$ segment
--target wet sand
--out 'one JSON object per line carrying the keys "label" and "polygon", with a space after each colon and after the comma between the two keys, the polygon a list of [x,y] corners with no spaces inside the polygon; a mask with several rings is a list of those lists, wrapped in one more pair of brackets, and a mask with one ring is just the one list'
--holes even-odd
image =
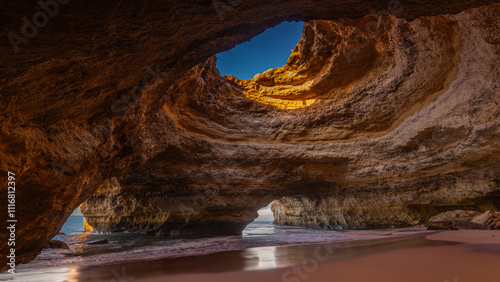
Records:
{"label": "wet sand", "polygon": [[78,270],[73,281],[135,281],[148,282],[171,281],[212,281],[216,282],[235,281],[279,281],[288,282],[311,281],[370,281],[374,282],[409,281],[466,282],[464,281],[500,282],[500,231],[450,231],[431,233],[414,233],[406,234],[406,230],[392,230],[364,231],[365,234],[387,235],[387,238],[379,239],[321,244],[253,248],[241,251],[222,252],[209,255],[105,265]]}

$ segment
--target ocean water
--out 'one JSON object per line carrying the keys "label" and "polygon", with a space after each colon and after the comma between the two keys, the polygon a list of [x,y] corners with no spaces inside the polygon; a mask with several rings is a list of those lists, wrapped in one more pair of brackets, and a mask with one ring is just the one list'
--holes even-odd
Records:
{"label": "ocean water", "polygon": [[[53,238],[65,242],[70,246],[70,250],[62,249],[46,249],[34,260],[28,264],[20,265],[16,268],[18,274],[14,275],[15,281],[35,282],[46,281],[79,281],[67,278],[71,273],[86,267],[107,264],[122,261],[141,261],[151,259],[174,258],[198,255],[206,255],[224,251],[239,250],[244,250],[252,248],[270,246],[297,245],[367,239],[372,239],[374,235],[352,235],[347,232],[340,232],[296,227],[274,226],[270,220],[261,221],[257,220],[248,225],[241,236],[226,236],[206,238],[179,238],[161,237],[130,233],[122,233],[100,234],[83,232],[83,216],[71,216],[61,230],[66,235],[58,235]],[[110,243],[101,245],[87,245],[89,241],[108,239]],[[0,281],[12,280],[12,276],[0,275]]]}
{"label": "ocean water", "polygon": [[84,232],[84,228],[83,221],[84,217],[83,216],[75,215],[71,215],[68,219],[63,226],[60,231],[62,233],[68,234]]}

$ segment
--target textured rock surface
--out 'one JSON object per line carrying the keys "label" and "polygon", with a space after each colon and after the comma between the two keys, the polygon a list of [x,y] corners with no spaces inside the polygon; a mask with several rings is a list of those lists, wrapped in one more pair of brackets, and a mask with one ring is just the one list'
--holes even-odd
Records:
{"label": "textured rock surface", "polygon": [[[337,229],[354,229],[412,225],[425,222],[432,216],[447,210],[464,209],[482,211],[500,209],[500,91],[498,87],[498,26],[486,28],[499,12],[499,6],[460,13],[459,15],[420,18],[412,22],[394,18],[368,16],[358,20],[312,21],[305,25],[304,36],[285,66],[259,75],[250,80],[240,80],[234,77],[220,77],[213,58],[193,68],[166,93],[169,98],[163,107],[166,119],[155,118],[151,125],[176,134],[174,139],[164,143],[164,152],[121,177],[111,179],[84,203],[82,210],[91,225],[99,231],[132,231],[167,235],[236,234],[256,216],[257,209],[278,198],[273,207],[275,223]],[[378,33],[361,45],[355,45],[359,30],[370,24]]]}
{"label": "textured rock surface", "polygon": [[486,226],[490,229],[500,229],[500,212],[496,212],[488,211],[480,215],[474,217],[471,221],[472,223],[481,224]]}
{"label": "textured rock surface", "polygon": [[467,211],[458,210],[454,211],[450,211],[443,213],[437,215],[430,218],[425,224],[428,228],[432,230],[451,229],[489,229],[484,224],[472,223],[471,220],[476,216],[481,215],[481,213],[473,211]]}
{"label": "textured rock surface", "polygon": [[51,239],[45,248],[56,248],[69,249],[69,247],[65,242],[58,240],[52,240]]}
{"label": "textured rock surface", "polygon": [[[176,170],[187,164],[207,178],[197,178],[195,188],[211,179],[254,184],[250,187],[221,183],[221,187],[238,187],[253,196],[246,199],[257,209],[265,200],[315,190],[326,192],[333,187],[344,187],[342,183],[389,181],[395,177],[414,178],[479,168],[498,162],[498,103],[498,6],[468,12],[458,17],[441,17],[437,20],[418,19],[418,24],[406,34],[404,20],[392,20],[391,34],[397,39],[393,48],[378,49],[370,55],[378,58],[362,77],[350,77],[364,82],[344,85],[346,77],[329,85],[314,84],[313,105],[295,112],[285,112],[247,100],[248,90],[212,73],[214,80],[197,79],[199,84],[182,84],[193,80],[184,72],[219,52],[226,50],[285,20],[357,18],[374,11],[387,10],[387,4],[379,1],[316,1],[313,6],[309,1],[246,1],[220,17],[210,2],[186,1],[72,1],[64,6],[19,47],[19,53],[14,53],[7,36],[11,32],[22,35],[23,17],[31,18],[41,9],[35,0],[19,3],[4,1],[0,4],[1,34],[0,51],[7,56],[0,57],[0,159],[0,173],[15,172],[17,176],[17,262],[26,262],[34,258],[58,231],[72,211],[100,187],[105,179],[128,177],[124,172],[157,161],[167,166],[169,154],[183,153],[189,161],[180,160]],[[404,1],[396,14],[407,19],[457,12],[499,1]],[[329,86],[348,90],[339,101],[319,98]],[[484,195],[486,181],[493,189],[499,185],[488,175],[479,185],[479,195]],[[389,55],[399,60],[384,60],[379,51],[402,50]],[[182,88],[200,88],[198,92],[181,95]],[[7,251],[5,236],[1,236],[0,254]],[[242,208],[243,222],[249,220],[251,212]],[[201,89],[202,84],[215,89],[212,93]],[[136,178],[129,186],[135,189],[141,178]],[[6,224],[6,212],[1,217],[2,226]],[[411,72],[422,74],[410,80]],[[144,91],[133,91],[139,86],[146,86]],[[232,199],[241,194],[228,192]],[[424,60],[428,63],[415,64],[415,60]],[[378,59],[390,65],[377,65]],[[0,263],[5,266],[5,256],[1,256]],[[201,72],[207,68],[202,65],[196,68]]]}
{"label": "textured rock surface", "polygon": [[450,211],[436,215],[430,218],[425,224],[428,228],[433,230],[446,229],[500,229],[500,213],[498,212],[487,211],[482,214],[478,212],[474,211],[469,211],[458,210],[454,211]]}

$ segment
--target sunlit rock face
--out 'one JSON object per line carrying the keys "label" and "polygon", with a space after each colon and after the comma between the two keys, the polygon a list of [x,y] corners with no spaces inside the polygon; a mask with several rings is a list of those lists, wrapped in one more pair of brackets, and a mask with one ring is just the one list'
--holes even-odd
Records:
{"label": "sunlit rock face", "polygon": [[[305,24],[303,36],[285,66],[257,75],[252,80],[240,80],[232,76],[221,77],[212,58],[188,71],[185,76],[164,92],[168,98],[161,114],[150,125],[176,134],[174,139],[164,143],[164,151],[137,168],[107,182],[84,203],[82,211],[97,231],[130,231],[166,235],[202,235],[237,234],[257,215],[255,211],[277,198],[272,207],[276,224],[295,225],[334,229],[355,229],[413,225],[425,222],[430,217],[443,211],[461,209],[483,211],[500,209],[500,90],[498,86],[500,39],[497,26],[491,26],[499,12],[499,6],[467,11],[453,16],[423,17],[411,22],[386,16],[369,16],[356,20],[312,21]],[[368,25],[374,33],[363,40],[356,31],[364,30]]]}
{"label": "sunlit rock face", "polygon": [[363,229],[410,226],[424,223],[432,216],[444,211],[459,209],[482,211],[496,210],[500,209],[500,193],[499,189],[500,181],[498,174],[500,167],[498,163],[483,168],[412,179],[401,179],[343,187],[329,192],[312,195],[286,196],[274,202],[272,206],[275,224],[284,225],[291,225],[341,230],[346,229]]}
{"label": "sunlit rock face", "polygon": [[[127,229],[156,234],[195,234],[193,226],[206,224],[205,216],[234,232],[255,216],[254,211],[268,201],[320,191],[325,194],[330,188],[402,178],[416,178],[481,168],[498,161],[497,127],[498,105],[498,6],[466,11],[458,17],[421,18],[410,24],[394,19],[377,37],[387,42],[360,44],[361,53],[351,53],[358,73],[344,74],[336,65],[352,70],[335,51],[355,39],[344,25],[363,26],[365,19],[332,23],[311,22],[307,30],[315,34],[328,36],[332,50],[311,41],[295,52],[285,75],[269,73],[258,79],[240,84],[219,76],[209,58],[229,49],[286,20],[333,20],[363,17],[375,11],[387,11],[405,19],[456,13],[499,1],[406,1],[392,8],[382,1],[247,1],[222,14],[208,1],[123,1],[101,0],[73,1],[60,5],[58,13],[20,44],[16,53],[8,37],[10,31],[22,37],[23,16],[30,20],[41,9],[35,0],[29,0],[20,5],[12,0],[0,2],[1,36],[0,78],[0,173],[6,176],[8,171],[16,172],[16,263],[31,261],[59,230],[72,211],[93,194],[106,196],[106,188],[117,189],[109,195],[117,198],[116,204],[104,199],[87,209],[89,222],[111,230]],[[135,199],[134,215],[125,220],[105,207],[118,207],[134,194],[145,179],[133,174],[148,168],[150,177],[170,170],[178,174],[177,187],[187,187],[186,193],[167,187],[168,196],[179,199],[170,206],[161,204],[162,210],[174,210],[171,206],[188,205],[199,202],[186,200],[208,184],[219,187],[221,203],[212,200],[187,220],[180,212],[165,212],[154,218],[149,210],[159,211],[153,206],[142,210],[147,197]],[[0,253],[5,255],[9,248],[5,239],[6,212],[1,214]],[[160,177],[152,177],[150,187],[165,185]],[[0,256],[0,271],[5,269],[6,256]],[[186,159],[168,159],[182,152]],[[184,179],[195,179],[192,184],[182,186]],[[162,220],[174,228],[157,226]],[[300,102],[286,107],[283,101]],[[248,193],[248,198],[236,199],[242,193]],[[2,185],[0,189],[5,196],[7,185]],[[210,179],[222,179],[216,186]],[[282,92],[280,87],[294,91]]]}

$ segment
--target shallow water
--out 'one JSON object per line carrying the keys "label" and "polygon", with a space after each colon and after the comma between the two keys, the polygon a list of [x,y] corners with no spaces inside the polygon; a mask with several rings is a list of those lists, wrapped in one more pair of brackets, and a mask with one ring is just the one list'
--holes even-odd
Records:
{"label": "shallow water", "polygon": [[71,215],[67,220],[61,229],[60,232],[67,234],[76,233],[80,233],[84,231],[84,226],[83,222],[84,216],[78,215]]}
{"label": "shallow water", "polygon": [[[182,266],[191,266],[190,261],[194,262],[210,258],[204,255],[219,253],[216,260],[221,260],[220,266],[230,266],[230,269],[241,269],[250,270],[274,268],[292,264],[302,258],[303,251],[291,252],[289,248],[285,252],[277,246],[305,245],[379,238],[384,237],[377,235],[354,235],[347,232],[342,232],[294,227],[274,226],[271,221],[254,221],[246,228],[241,236],[227,236],[207,238],[176,238],[152,236],[129,233],[97,234],[83,233],[83,218],[79,216],[71,216],[61,231],[67,235],[59,235],[54,238],[65,242],[70,246],[70,250],[56,249],[43,250],[40,256],[28,264],[20,265],[16,268],[17,274],[8,276],[0,275],[0,281],[5,281],[13,278],[17,281],[55,281],[125,281],[123,270],[106,266],[120,262],[143,262],[148,259],[145,266],[153,267],[149,272],[153,273],[159,269],[168,269],[175,272],[193,270]],[[88,241],[108,239],[110,243],[102,245],[87,245]],[[166,267],[160,260],[176,258],[175,264],[172,260],[167,264],[175,267]],[[222,252],[244,250],[235,255],[225,256]],[[141,269],[135,269],[136,275],[141,273]],[[97,266],[105,265],[103,270]],[[193,255],[198,257],[193,261]],[[224,257],[229,261],[224,263]],[[218,269],[213,265],[211,269]],[[90,271],[95,268],[97,272]]]}

